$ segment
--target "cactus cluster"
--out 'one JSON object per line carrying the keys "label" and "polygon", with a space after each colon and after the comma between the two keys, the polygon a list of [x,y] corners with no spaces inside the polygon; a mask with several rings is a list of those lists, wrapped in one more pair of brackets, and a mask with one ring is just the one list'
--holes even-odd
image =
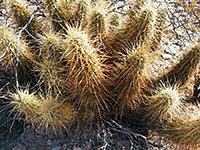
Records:
{"label": "cactus cluster", "polygon": [[[24,0],[6,0],[2,3],[9,6],[9,12],[12,18],[12,26],[3,25],[0,29],[0,52],[1,56],[0,62],[5,67],[14,68],[18,60],[17,72],[21,87],[17,86],[15,91],[8,94],[12,100],[9,104],[13,106],[12,112],[18,112],[18,116],[23,116],[27,122],[45,130],[53,130],[55,133],[63,130],[74,124],[89,124],[99,120],[103,120],[110,115],[122,116],[128,112],[133,112],[140,109],[145,110],[146,114],[143,119],[149,119],[150,124],[154,125],[160,134],[176,143],[183,145],[198,145],[200,139],[199,106],[189,105],[186,101],[181,87],[187,84],[187,80],[196,74],[200,59],[200,45],[190,45],[188,52],[180,61],[180,63],[173,67],[167,74],[163,74],[156,78],[152,78],[148,73],[149,65],[161,46],[162,37],[164,30],[166,13],[157,1],[149,0],[129,0],[128,4],[124,4],[102,0],[43,0],[39,3],[34,3]],[[22,30],[27,24],[27,27],[19,34]],[[33,13],[33,9],[38,10]],[[26,85],[30,86],[23,88]]]}

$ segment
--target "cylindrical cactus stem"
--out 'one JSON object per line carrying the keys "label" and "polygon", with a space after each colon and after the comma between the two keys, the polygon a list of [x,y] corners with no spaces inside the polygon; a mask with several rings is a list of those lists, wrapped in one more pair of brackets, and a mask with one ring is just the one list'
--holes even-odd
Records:
{"label": "cylindrical cactus stem", "polygon": [[178,113],[179,115],[180,113],[180,108],[181,108],[183,104],[182,103],[183,98],[184,98],[182,93],[180,93],[177,86],[163,85],[155,90],[154,92],[153,90],[153,94],[146,99],[146,105],[147,113],[146,117],[149,118],[150,121],[156,123],[162,123],[166,121],[166,120],[172,122]]}
{"label": "cylindrical cactus stem", "polygon": [[64,127],[65,130],[67,130],[69,126],[73,124],[74,121],[76,116],[76,112],[72,106],[66,101],[64,101],[62,100],[66,98],[60,97],[55,95],[55,96],[50,93],[47,93],[46,97],[40,94],[39,96],[41,103],[40,101],[40,106],[38,110],[37,111],[37,116],[34,117],[33,123],[43,130],[47,131],[52,131],[55,133],[62,132]]}
{"label": "cylindrical cactus stem", "polygon": [[[47,56],[40,59],[40,62],[36,62],[35,60],[35,64],[33,68],[33,71],[37,73],[36,74],[38,78],[38,84],[46,90],[54,90],[52,91],[57,92],[61,93],[61,89],[63,88],[63,84],[65,83],[61,82],[65,79],[63,78],[62,77],[62,67],[64,67],[60,65],[58,59],[55,55],[49,55],[51,54],[47,55]],[[53,60],[56,59],[58,60]]]}
{"label": "cylindrical cactus stem", "polygon": [[[93,40],[103,40],[103,41],[110,36],[114,34],[110,31],[112,30],[111,27],[117,25],[113,22],[116,21],[117,23],[117,18],[114,18],[114,15],[113,17],[111,12],[110,14],[108,7],[109,5],[108,1],[104,0],[96,0],[98,1],[91,2],[87,12],[86,15],[88,23],[87,27],[88,29],[88,31],[91,36]],[[110,24],[113,23],[113,25]]]}
{"label": "cylindrical cactus stem", "polygon": [[67,22],[72,25],[80,25],[84,27],[85,27],[87,23],[85,15],[88,8],[87,8],[89,4],[90,1],[88,0],[72,0],[68,1],[64,0],[57,0],[51,1],[49,0],[45,0],[46,4],[48,8],[49,13],[52,19],[54,19],[52,23],[53,23],[55,31],[59,31],[64,28],[62,27],[66,24],[63,22]]}
{"label": "cylindrical cactus stem", "polygon": [[29,93],[29,91],[28,89],[22,90],[24,89],[19,89],[17,92],[13,93],[9,93],[9,98],[10,96],[13,100],[10,103],[13,107],[12,111],[15,112],[19,111],[18,113],[18,117],[20,117],[24,116],[27,122],[32,123],[33,120],[36,115],[38,110],[40,106],[40,102],[37,96],[35,96],[35,93]]}
{"label": "cylindrical cactus stem", "polygon": [[65,43],[66,43],[66,48],[63,54],[63,63],[65,63],[65,68],[70,71],[66,74],[69,87],[69,91],[77,106],[81,108],[87,109],[87,105],[94,104],[93,110],[98,110],[101,115],[101,110],[105,110],[109,108],[107,108],[107,100],[106,96],[110,94],[103,84],[106,79],[106,75],[104,74],[104,70],[106,70],[106,66],[103,63],[104,57],[98,49],[94,47],[94,41],[91,41],[87,33],[79,27],[73,27],[65,25],[69,27],[65,30],[67,31]]}
{"label": "cylindrical cactus stem", "polygon": [[155,7],[148,6],[153,4],[145,2],[143,5],[140,1],[139,7],[138,5],[131,5],[133,8],[129,10],[128,10],[127,14],[128,14],[127,20],[125,21],[124,30],[123,29],[120,38],[125,39],[123,40],[134,42],[138,44],[138,43],[143,41],[145,37],[150,31],[154,25],[155,21],[155,11],[153,8]]}
{"label": "cylindrical cactus stem", "polygon": [[[17,58],[19,63],[17,70],[19,78],[20,81],[21,77],[22,75],[23,77],[23,81],[25,81],[25,77],[28,77],[28,71],[30,68],[31,64],[30,59],[31,61],[34,57],[30,50],[31,49],[26,42],[23,37],[18,37],[17,33],[14,30],[14,29],[7,27],[4,27],[0,28],[0,39],[1,37],[0,46],[0,59],[1,65],[2,65],[7,68],[11,68],[15,67]],[[15,72],[10,72],[10,73],[14,73]],[[18,55],[18,59],[17,57]],[[12,70],[14,71],[14,69]]]}
{"label": "cylindrical cactus stem", "polygon": [[127,50],[126,54],[122,54],[122,58],[120,63],[117,63],[119,70],[118,74],[116,78],[117,82],[116,86],[115,91],[117,98],[117,107],[118,109],[119,107],[121,115],[126,109],[136,109],[140,103],[142,93],[142,88],[146,79],[144,78],[146,78],[143,73],[143,70],[147,61],[147,55],[146,50],[143,46],[137,49],[132,48]]}
{"label": "cylindrical cactus stem", "polygon": [[177,144],[180,148],[181,149],[191,149],[189,148],[196,149],[198,146],[199,148],[200,132],[199,128],[200,124],[200,109],[199,105],[195,106],[190,104],[191,105],[186,105],[183,107],[182,108],[181,113],[183,114],[179,115],[175,115],[174,121],[170,122],[166,122],[158,132],[166,138]]}
{"label": "cylindrical cactus stem", "polygon": [[[25,0],[8,0],[7,2],[10,7],[10,15],[13,15],[14,19],[14,21],[17,25],[19,27],[24,27],[29,21],[31,17],[33,12],[31,12],[27,6],[26,8],[26,4]],[[37,32],[38,32],[42,31],[39,29],[41,28],[40,24],[36,21],[36,17],[34,17],[29,24],[26,29],[32,36],[35,36]],[[26,35],[28,35],[27,33]]]}
{"label": "cylindrical cactus stem", "polygon": [[126,14],[119,14],[117,15],[121,17],[118,20],[119,24],[117,27],[117,29],[114,34],[115,35],[111,34],[113,38],[110,39],[110,35],[105,44],[111,47],[117,51],[121,52],[119,47],[125,43],[133,43],[136,45],[140,45],[138,44],[144,43],[150,47],[152,48],[148,50],[155,50],[158,46],[160,44],[161,36],[161,32],[162,25],[160,25],[160,22],[165,19],[161,17],[164,13],[161,6],[157,7],[158,3],[156,3],[152,1],[130,1],[130,6],[128,9],[124,10]]}
{"label": "cylindrical cactus stem", "polygon": [[30,123],[35,127],[41,128],[43,130],[50,131],[54,130],[54,133],[61,132],[63,128],[67,130],[70,125],[72,125],[74,120],[76,116],[76,112],[72,106],[67,102],[63,101],[64,97],[60,98],[59,96],[54,96],[49,93],[47,93],[46,97],[41,94],[32,93],[30,94],[28,90],[24,90],[20,89],[15,93],[10,93],[9,96],[14,100],[9,103],[14,107],[11,111],[15,112],[19,111],[18,116],[19,117],[25,116],[25,123]]}
{"label": "cylindrical cactus stem", "polygon": [[62,92],[59,90],[63,89],[64,86],[63,86],[65,78],[65,73],[64,67],[64,66],[61,62],[63,49],[65,49],[64,39],[63,39],[61,34],[50,30],[51,31],[44,32],[43,35],[38,35],[39,38],[40,36],[40,41],[38,42],[39,48],[37,52],[36,51],[37,58],[34,59],[35,66],[34,64],[33,70],[38,76],[39,84],[45,88],[47,90],[55,89],[53,90],[56,92]]}
{"label": "cylindrical cactus stem", "polygon": [[[60,7],[55,4],[56,2],[56,0],[44,0],[44,2],[47,7],[48,12],[51,18],[52,20],[53,18],[52,25],[54,26],[54,30],[58,32],[59,31],[64,27],[62,27],[63,19],[63,14],[62,16],[59,12]],[[63,4],[64,2],[62,0],[60,1],[59,1],[62,6]],[[65,5],[69,6],[66,4],[63,5]]]}
{"label": "cylindrical cactus stem", "polygon": [[166,11],[165,10],[161,5],[157,11],[157,15],[155,17],[156,20],[153,26],[153,29],[148,33],[147,37],[147,41],[149,41],[150,45],[149,45],[153,51],[155,51],[159,49],[160,47],[159,48],[163,35],[163,34],[165,30],[164,27],[165,29],[166,23],[166,19],[165,19],[167,15]]}
{"label": "cylindrical cactus stem", "polygon": [[168,83],[172,85],[176,85],[174,84],[179,83],[179,86],[183,86],[190,77],[196,72],[198,64],[199,64],[200,60],[200,46],[198,45],[193,47],[192,47],[190,51],[183,57],[177,65],[173,67],[171,71],[160,78],[159,77],[158,81],[161,81],[167,84]]}

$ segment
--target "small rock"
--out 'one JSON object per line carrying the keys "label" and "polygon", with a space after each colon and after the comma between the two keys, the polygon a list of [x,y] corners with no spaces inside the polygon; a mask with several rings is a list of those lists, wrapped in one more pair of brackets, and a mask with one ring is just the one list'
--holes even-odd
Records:
{"label": "small rock", "polygon": [[171,44],[165,48],[165,52],[168,54],[176,55],[178,52],[180,48],[179,46],[174,44]]}
{"label": "small rock", "polygon": [[52,145],[52,140],[48,139],[47,141],[47,145]]}
{"label": "small rock", "polygon": [[17,144],[14,148],[11,149],[14,150],[26,150],[26,146],[25,146],[21,144]]}
{"label": "small rock", "polygon": [[169,54],[162,54],[162,58],[166,60],[170,59],[171,58],[173,57]]}
{"label": "small rock", "polygon": [[64,144],[63,146],[63,150],[67,150],[67,144]]}
{"label": "small rock", "polygon": [[57,146],[53,148],[51,149],[53,150],[61,150],[63,148],[61,146]]}
{"label": "small rock", "polygon": [[73,150],[81,150],[81,148],[79,147],[73,147]]}
{"label": "small rock", "polygon": [[89,150],[92,149],[91,141],[87,142],[86,143],[85,149]]}

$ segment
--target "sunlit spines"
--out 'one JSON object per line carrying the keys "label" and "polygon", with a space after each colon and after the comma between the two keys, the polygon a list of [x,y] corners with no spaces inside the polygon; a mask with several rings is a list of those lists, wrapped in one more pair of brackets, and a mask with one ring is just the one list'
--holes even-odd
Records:
{"label": "sunlit spines", "polygon": [[31,61],[34,57],[34,56],[30,51],[31,49],[26,42],[24,38],[20,37],[19,39],[17,32],[13,29],[8,27],[4,27],[0,28],[0,39],[1,37],[0,46],[0,53],[1,57],[0,60],[1,64],[8,68],[13,67],[16,65],[17,55],[19,64],[17,69],[18,73],[24,77],[28,74],[28,71],[27,71],[30,67]]}
{"label": "sunlit spines", "polygon": [[136,49],[132,46],[126,50],[125,54],[122,54],[122,59],[120,63],[117,63],[119,70],[116,80],[116,86],[115,91],[117,94],[117,101],[118,105],[117,108],[119,108],[122,115],[125,110],[130,109],[135,110],[138,106],[142,97],[142,89],[146,79],[145,73],[144,75],[143,72],[146,63],[148,62],[146,50],[144,46],[144,45],[137,49]]}
{"label": "sunlit spines", "polygon": [[[103,84],[104,80],[106,79],[106,75],[104,73],[104,69],[105,71],[106,67],[103,63],[104,59],[104,57],[101,53],[97,48],[94,48],[93,41],[91,41],[87,33],[79,27],[72,27],[68,25],[65,25],[69,27],[66,30],[67,34],[66,35],[66,40],[65,42],[67,46],[68,46],[63,54],[63,62],[65,62],[65,69],[66,67],[70,71],[68,75],[67,76],[69,81],[70,81],[69,85],[71,94],[72,96],[75,100],[78,105],[78,107],[82,108],[81,104],[86,110],[89,101],[93,101],[94,105],[94,106],[93,110],[97,109],[101,110],[106,108],[107,106],[105,93],[109,93],[108,92],[106,88]],[[87,101],[85,102],[82,101]]]}
{"label": "sunlit spines", "polygon": [[12,111],[16,113],[18,111],[19,111],[18,114],[19,117],[25,116],[26,120],[27,121],[31,123],[36,115],[38,110],[40,106],[40,101],[36,95],[35,97],[35,93],[30,93],[28,89],[22,90],[24,89],[20,89],[14,93],[9,93],[9,97],[10,97],[13,99],[10,103],[13,107]]}
{"label": "sunlit spines", "polygon": [[86,26],[87,24],[87,23],[85,15],[88,8],[87,8],[90,2],[90,0],[69,0],[71,1],[63,0],[55,0],[53,1],[45,0],[48,10],[52,19],[56,20],[52,22],[54,26],[55,31],[59,31],[62,30],[64,25],[65,25],[64,22],[67,22],[72,25],[79,25]]}
{"label": "sunlit spines", "polygon": [[45,87],[46,90],[54,89],[55,92],[62,92],[59,90],[63,88],[63,86],[65,78],[65,73],[64,67],[61,62],[62,56],[62,52],[65,47],[64,40],[61,36],[63,36],[59,33],[60,32],[56,33],[52,31],[47,31],[43,33],[45,35],[38,35],[39,38],[40,36],[39,47],[39,48],[37,52],[36,53],[38,57],[34,60],[35,66],[34,64],[33,71],[37,73],[38,83]]}
{"label": "sunlit spines", "polygon": [[180,93],[179,89],[178,91],[178,86],[172,86],[163,84],[154,91],[153,90],[153,94],[147,98],[146,102],[147,116],[151,122],[158,123],[162,124],[163,123],[167,120],[167,121],[172,122],[176,116],[176,115],[180,115],[181,108],[183,104],[182,103],[182,102],[184,98],[183,93]]}
{"label": "sunlit spines", "polygon": [[199,129],[200,123],[199,118],[200,120],[199,114],[200,116],[199,109],[199,105],[195,106],[190,104],[191,105],[185,105],[183,106],[181,111],[181,115],[173,115],[175,116],[174,121],[170,122],[165,122],[167,123],[163,124],[163,128],[159,130],[159,133],[166,138],[177,144],[180,149],[197,149],[198,146],[199,148],[200,134]]}
{"label": "sunlit spines", "polygon": [[110,50],[105,51],[107,54],[112,53],[112,51],[121,51],[116,49],[121,49],[122,44],[124,41],[119,35],[120,31],[123,29],[124,21],[123,17],[124,18],[123,14],[120,14],[116,12],[111,12],[113,11],[106,13],[105,22],[105,30],[101,37],[103,40],[103,44]]}
{"label": "sunlit spines", "polygon": [[61,75],[60,75],[62,71],[62,66],[58,64],[60,63],[58,61],[54,60],[56,57],[52,55],[49,55],[45,57],[41,57],[40,62],[35,62],[35,66],[33,67],[33,71],[37,73],[36,74],[38,77],[38,84],[44,88],[46,90],[52,90],[52,88],[54,92],[61,92],[60,90],[64,87],[61,85],[65,84],[61,81],[64,80]]}
{"label": "sunlit spines", "polygon": [[157,8],[153,5],[157,5],[156,3],[151,0],[143,0],[145,1],[141,1],[135,2],[134,0],[131,4],[130,2],[130,7],[127,11],[127,13],[123,29],[122,29],[120,35],[119,33],[119,38],[124,40],[128,42],[133,42],[137,44],[145,41],[146,42],[145,40],[150,40],[153,35],[153,33],[155,30],[155,25],[157,21],[159,9],[161,8]]}
{"label": "sunlit spines", "polygon": [[[94,41],[90,40],[89,35],[85,31],[80,28],[82,27],[74,27],[68,26],[67,31],[66,38],[65,43],[66,41],[67,48],[64,53],[63,56],[63,58],[67,58],[68,63],[71,63],[70,67],[75,67],[74,65],[81,65],[76,67],[82,67],[87,70],[82,70],[88,72],[92,71],[95,75],[99,76],[103,75],[101,68],[102,62],[103,61],[101,57],[103,57],[103,56],[96,47],[95,49],[94,46]],[[72,60],[68,60],[69,57]],[[74,62],[75,64],[73,65]]]}
{"label": "sunlit spines", "polygon": [[32,122],[40,128],[46,131],[54,131],[54,133],[62,132],[64,130],[62,130],[63,128],[67,130],[69,126],[73,124],[76,114],[76,112],[72,106],[67,102],[63,101],[58,95],[51,95],[51,93],[49,93],[45,96],[41,95],[39,95],[39,97],[41,101],[40,106],[37,112],[37,115]]}
{"label": "sunlit spines", "polygon": [[[40,38],[39,42],[41,49],[44,48],[46,48],[47,51],[55,51],[53,50],[58,51],[59,49],[59,47],[61,47],[63,43],[61,42],[63,42],[62,39],[62,34],[61,32],[57,32],[52,29],[52,26],[51,28],[45,31],[41,34],[36,35]],[[42,55],[42,51],[41,50],[39,54]]]}
{"label": "sunlit spines", "polygon": [[[26,30],[36,37],[30,43],[29,38],[24,36],[25,30],[19,38],[13,28],[20,27],[18,31],[27,23],[30,18],[32,11],[27,7],[27,4],[33,5],[27,1],[14,0],[9,2],[10,8],[14,8],[10,12],[14,18],[15,26],[10,26],[13,30],[5,28],[0,31],[2,33],[0,57],[2,63],[16,65],[16,56],[17,48],[19,51],[19,59],[18,74],[19,79],[24,80],[24,76],[20,68],[22,65],[27,70],[26,62],[30,61],[31,72],[26,73],[31,76],[31,89],[39,88],[32,94],[25,90],[19,90],[19,93],[10,94],[10,97],[17,100],[12,102],[14,112],[19,111],[19,117],[25,116],[25,121],[29,121],[43,130],[58,132],[65,129],[74,122],[80,125],[84,122],[88,124],[106,119],[107,115],[112,115],[121,116],[128,111],[135,114],[135,109],[145,105],[139,105],[145,98],[146,108],[150,122],[158,122],[158,127],[163,126],[160,130],[170,131],[171,135],[166,137],[172,138],[176,143],[197,143],[198,135],[197,131],[199,123],[195,113],[199,111],[191,112],[189,106],[185,107],[181,100],[182,96],[179,92],[179,85],[175,86],[176,82],[185,82],[192,71],[191,66],[199,64],[199,49],[192,53],[190,58],[185,61],[181,61],[184,66],[179,65],[176,69],[178,73],[174,72],[166,78],[162,78],[164,83],[169,82],[170,86],[158,88],[156,81],[146,77],[144,71],[146,66],[150,66],[148,59],[153,53],[149,51],[158,49],[162,36],[162,31],[161,29],[164,25],[165,14],[161,12],[160,7],[158,2],[153,0],[131,0],[124,2],[100,0],[45,0],[38,2],[38,11]],[[38,18],[46,21],[41,21],[41,27],[46,29],[42,32],[35,34],[40,27],[35,22]],[[123,4],[115,9],[113,5]],[[173,75],[178,77],[173,81],[171,80]],[[145,85],[146,80],[150,80],[148,83],[153,85]],[[183,71],[188,72],[187,75],[182,75]],[[20,95],[22,103],[18,100]],[[175,132],[180,133],[177,137]],[[190,133],[195,134],[192,138]],[[152,91],[148,91],[150,86]],[[182,125],[187,126],[182,129]],[[190,71],[186,71],[188,67]],[[160,132],[164,134],[170,133]]]}
{"label": "sunlit spines", "polygon": [[91,35],[94,40],[97,36],[101,38],[101,40],[105,38],[109,31],[110,23],[110,18],[108,17],[109,9],[107,8],[109,4],[107,1],[103,0],[99,0],[91,2],[90,6],[86,14],[87,19],[88,23],[88,26],[87,26],[89,34]]}
{"label": "sunlit spines", "polygon": [[[165,19],[161,17],[164,13],[161,6],[158,5],[158,3],[151,0],[137,1],[132,0],[129,4],[129,7],[124,7],[124,9],[122,5],[123,11],[123,13],[116,13],[116,14],[111,11],[108,16],[112,14],[119,17],[115,18],[115,22],[119,23],[118,24],[117,26],[113,26],[111,21],[109,26],[110,26],[111,31],[108,36],[108,38],[105,43],[105,45],[112,49],[116,50],[114,51],[122,52],[121,46],[125,43],[134,43],[135,45],[139,45],[143,43],[144,43],[150,47],[152,48],[150,49],[149,47],[149,51],[156,50],[159,46],[162,35],[162,29],[161,31],[162,25],[158,24],[164,20]],[[113,33],[111,32],[114,31]]]}
{"label": "sunlit spines", "polygon": [[9,95],[13,100],[9,103],[13,107],[11,111],[16,113],[17,111],[18,113],[18,117],[26,116],[25,117],[25,123],[30,123],[34,126],[32,127],[37,127],[43,130],[48,131],[54,131],[54,133],[62,132],[63,128],[67,130],[73,123],[76,117],[76,112],[69,102],[62,100],[66,98],[57,96],[49,92],[45,96],[40,93],[41,94],[35,93],[29,93],[29,92],[28,88],[24,90],[20,89],[14,93],[10,93]]}
{"label": "sunlit spines", "polygon": [[151,30],[147,36],[147,38],[150,43],[150,45],[149,45],[153,51],[160,49],[160,45],[163,38],[163,33],[164,33],[167,21],[166,22],[167,13],[165,9],[164,10],[164,5],[161,4],[161,6],[156,6],[158,7],[156,13],[157,11],[157,13],[154,19],[155,19],[155,21],[153,25],[153,29]]}

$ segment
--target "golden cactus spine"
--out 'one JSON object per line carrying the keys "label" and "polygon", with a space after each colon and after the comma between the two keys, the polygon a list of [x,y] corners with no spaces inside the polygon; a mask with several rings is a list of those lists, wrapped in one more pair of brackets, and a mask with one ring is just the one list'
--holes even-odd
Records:
{"label": "golden cactus spine", "polygon": [[33,60],[34,64],[33,71],[36,72],[38,80],[38,85],[39,83],[41,87],[42,85],[48,92],[48,90],[52,90],[56,93],[60,93],[61,91],[64,87],[64,81],[66,77],[65,74],[64,66],[61,62],[63,49],[65,49],[64,39],[61,37],[63,33],[57,33],[51,30],[51,29],[46,31],[45,32],[44,30],[43,35],[39,35],[37,36],[41,39],[38,43],[38,49],[35,50],[35,54],[37,57]]}
{"label": "golden cactus spine", "polygon": [[33,120],[40,105],[38,104],[40,103],[38,98],[33,94],[35,93],[30,93],[29,90],[25,89],[26,90],[21,89],[17,91],[19,92],[17,93],[10,93],[9,96],[13,99],[15,100],[11,102],[10,105],[14,105],[13,109],[12,110],[12,111],[17,112],[19,110],[18,116],[21,117],[21,116],[25,116],[25,117],[27,121],[32,123]]}
{"label": "golden cactus spine", "polygon": [[199,104],[195,105],[189,105],[187,104],[182,106],[181,111],[180,109],[181,114],[174,114],[174,120],[169,122],[168,120],[165,124],[164,123],[161,130],[159,130],[159,134],[160,134],[166,138],[177,144],[178,149],[198,149],[199,145],[199,135],[200,133],[198,129],[199,129],[199,123],[200,125],[199,118]]}
{"label": "golden cactus spine", "polygon": [[168,121],[174,121],[175,115],[180,113],[180,109],[182,106],[182,102],[184,98],[183,93],[180,93],[179,89],[178,91],[178,86],[174,86],[168,85],[163,84],[161,87],[157,87],[157,89],[152,92],[154,92],[151,96],[147,98],[146,104],[147,114],[148,118],[153,122],[162,124],[163,123],[167,120]]}
{"label": "golden cactus spine", "polygon": [[95,43],[89,37],[88,33],[78,26],[74,27],[69,25],[65,25],[67,26],[66,30],[65,41],[67,47],[63,53],[62,60],[65,64],[64,68],[68,69],[67,78],[69,87],[69,91],[72,98],[76,106],[80,109],[85,109],[83,110],[89,109],[97,114],[101,115],[102,111],[108,109],[107,100],[106,96],[109,96],[109,92],[103,84],[106,80],[106,76],[103,71],[106,70],[106,66],[103,63],[104,59],[104,55],[101,55],[100,50],[94,47]]}
{"label": "golden cactus spine", "polygon": [[17,91],[19,92],[10,93],[9,96],[13,99],[15,100],[9,104],[14,106],[11,111],[14,112],[18,112],[18,117],[25,117],[27,123],[31,123],[34,127],[40,128],[48,132],[53,130],[55,134],[56,133],[61,132],[63,128],[67,130],[70,125],[72,124],[75,119],[76,115],[76,112],[72,106],[67,102],[63,100],[58,96],[60,95],[55,96],[50,93],[46,93],[46,96],[40,94],[35,92],[31,93],[26,89],[25,90],[21,89]]}
{"label": "golden cactus spine", "polygon": [[132,110],[136,109],[139,105],[142,97],[142,89],[144,85],[146,78],[145,74],[143,73],[144,69],[144,64],[148,62],[148,59],[147,52],[144,45],[137,49],[131,46],[131,47],[125,50],[125,54],[122,54],[122,56],[121,63],[117,63],[117,65],[119,69],[116,78],[116,86],[115,91],[117,98],[117,107],[121,110],[118,112],[122,113],[127,109],[132,109]]}

